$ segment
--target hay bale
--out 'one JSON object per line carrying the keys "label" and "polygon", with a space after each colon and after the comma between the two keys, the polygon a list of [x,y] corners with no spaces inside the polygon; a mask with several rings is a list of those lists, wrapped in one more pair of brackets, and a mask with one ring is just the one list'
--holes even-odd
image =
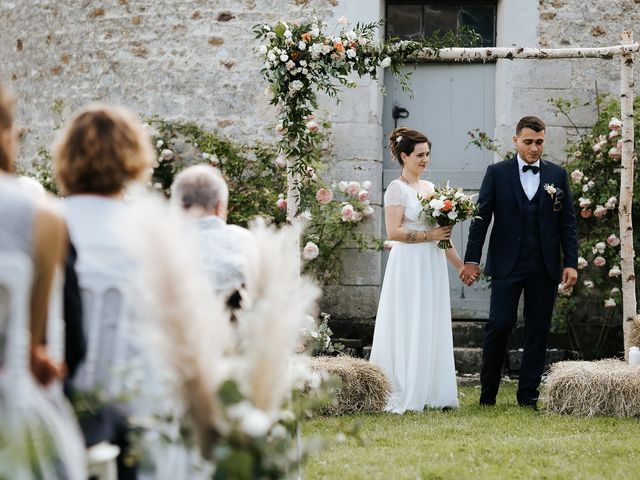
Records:
{"label": "hay bale", "polygon": [[631,324],[629,332],[628,344],[626,347],[625,355],[628,355],[629,347],[636,346],[640,347],[640,318],[637,316]]}
{"label": "hay bale", "polygon": [[546,385],[542,393],[542,400],[547,410],[551,412],[579,416],[595,416],[602,415],[622,417],[640,417],[640,367],[630,367],[626,362],[614,359],[608,359],[594,362],[578,361],[557,362],[553,365],[547,378]]}
{"label": "hay bale", "polygon": [[333,357],[313,357],[309,359],[311,368],[318,371],[324,371],[331,375],[336,375],[342,382],[341,388],[337,394],[337,402],[323,409],[322,414],[331,416],[356,413],[365,413],[382,412],[388,401],[391,391],[391,386],[383,371],[378,367],[365,360],[344,355]]}

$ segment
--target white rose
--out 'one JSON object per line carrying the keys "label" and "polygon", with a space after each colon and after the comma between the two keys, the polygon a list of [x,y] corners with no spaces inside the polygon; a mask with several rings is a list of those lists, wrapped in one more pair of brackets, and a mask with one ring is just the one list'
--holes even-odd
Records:
{"label": "white rose", "polygon": [[608,276],[614,278],[621,276],[621,268],[620,270],[619,266],[613,266],[609,271]]}
{"label": "white rose", "polygon": [[266,45],[261,45],[259,48],[259,52],[262,54],[266,54],[268,50]]}
{"label": "white rose", "polygon": [[298,49],[302,51],[306,50],[307,45],[306,44],[304,41],[299,41],[298,45]]}
{"label": "white rose", "polygon": [[369,216],[373,215],[373,214],[375,211],[373,207],[369,206],[367,206],[363,211],[363,215],[368,217]]}
{"label": "white rose", "polygon": [[240,426],[243,432],[252,437],[261,437],[267,434],[272,425],[272,421],[266,413],[256,408],[253,408],[243,416]]}
{"label": "white rose", "polygon": [[277,57],[276,56],[273,52],[274,51],[269,51],[269,54],[268,52],[267,57],[270,62],[274,62],[275,61]]}
{"label": "white rose", "polygon": [[289,56],[286,54],[281,54],[280,56],[280,60],[283,62],[287,62],[289,60]]}
{"label": "white rose", "polygon": [[571,172],[571,177],[574,182],[577,183],[581,182],[584,176],[584,174],[579,170],[575,170]]}
{"label": "white rose", "polygon": [[604,307],[607,308],[614,308],[616,305],[616,303],[614,299],[613,298],[609,298],[605,300],[604,301]]}
{"label": "white rose", "polygon": [[362,184],[363,189],[367,190],[371,190],[370,189],[372,185],[371,181],[365,180]]}
{"label": "white rose", "polygon": [[385,68],[389,67],[391,64],[391,58],[389,57],[385,57],[380,63],[380,67]]}
{"label": "white rose", "polygon": [[317,245],[315,243],[311,242],[307,242],[307,243],[304,248],[302,254],[303,259],[308,260],[312,260],[318,257],[319,253],[319,249]]}
{"label": "white rose", "polygon": [[356,57],[357,55],[357,53],[355,49],[349,48],[346,52],[347,57],[352,59]]}
{"label": "white rose", "polygon": [[291,38],[292,36],[292,32],[290,30],[286,30],[284,33],[284,37],[287,38]]}
{"label": "white rose", "polygon": [[447,215],[448,218],[452,220],[454,220],[458,217],[458,213],[455,211],[450,211]]}
{"label": "white rose", "polygon": [[160,149],[164,144],[163,140],[158,140],[155,145],[157,149]]}
{"label": "white rose", "polygon": [[170,160],[174,158],[174,154],[171,150],[167,149],[164,149],[160,154],[160,158],[165,161],[166,161]]}
{"label": "white rose", "polygon": [[586,259],[582,257],[578,257],[577,265],[578,269],[583,269],[587,267],[588,265],[588,263]]}
{"label": "white rose", "polygon": [[338,184],[338,190],[342,192],[344,192],[347,190],[348,186],[348,182],[344,181],[340,181]]}

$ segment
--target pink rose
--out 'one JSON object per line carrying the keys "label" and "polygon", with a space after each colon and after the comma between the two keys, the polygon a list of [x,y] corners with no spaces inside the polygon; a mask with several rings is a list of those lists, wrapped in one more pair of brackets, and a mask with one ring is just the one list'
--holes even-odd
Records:
{"label": "pink rose", "polygon": [[319,253],[319,249],[317,245],[315,243],[311,242],[307,242],[307,243],[304,248],[302,254],[303,259],[306,260],[312,260],[318,257]]}
{"label": "pink rose", "polygon": [[349,182],[347,187],[345,191],[346,194],[350,196],[357,197],[361,189],[361,187],[359,183],[354,181],[350,181],[352,182]]}
{"label": "pink rose", "polygon": [[325,188],[321,188],[317,191],[316,196],[316,200],[321,204],[327,204],[332,201],[333,197],[333,193],[332,190]]}
{"label": "pink rose", "polygon": [[391,251],[391,248],[392,250],[394,244],[393,241],[387,240],[383,242],[383,249],[386,251]]}
{"label": "pink rose", "polygon": [[358,200],[363,201],[361,202],[368,200],[369,198],[369,193],[368,191],[363,189],[358,193]]}
{"label": "pink rose", "polygon": [[317,133],[319,130],[319,125],[315,120],[311,120],[306,123],[306,129],[311,133]]}
{"label": "pink rose", "polygon": [[276,203],[277,208],[281,210],[283,210],[287,208],[287,200],[283,198],[279,198]]}
{"label": "pink rose", "polygon": [[618,118],[614,117],[609,121],[608,127],[612,130],[621,130],[622,126],[622,123]]}
{"label": "pink rose", "polygon": [[601,256],[598,256],[594,258],[593,263],[596,267],[600,267],[604,266],[606,262],[605,258]]}
{"label": "pink rose", "polygon": [[615,209],[615,208],[617,204],[617,198],[614,196],[613,196],[609,198],[605,204],[605,207],[608,209]]}
{"label": "pink rose", "polygon": [[616,147],[612,147],[608,152],[608,156],[613,159],[619,159],[621,158],[621,154],[619,149]]}
{"label": "pink rose", "polygon": [[594,212],[594,216],[597,218],[601,218],[605,216],[608,210],[603,206],[601,205],[597,205]]}
{"label": "pink rose", "polygon": [[609,134],[608,135],[608,139],[610,139],[610,140],[619,136],[620,136],[620,131],[618,130],[611,130]]}
{"label": "pink rose", "polygon": [[284,154],[280,154],[275,158],[274,163],[278,168],[285,168],[287,165],[287,160],[285,155]]}
{"label": "pink rose", "polygon": [[614,299],[613,298],[609,298],[605,300],[604,301],[604,307],[607,308],[612,308],[616,307],[616,303]]}
{"label": "pink rose", "polygon": [[577,183],[581,182],[584,176],[584,174],[579,170],[575,170],[571,172],[571,177],[574,182]]}
{"label": "pink rose", "polygon": [[578,269],[583,269],[587,267],[588,265],[588,263],[586,259],[582,257],[578,257],[577,265]]}
{"label": "pink rose", "polygon": [[620,240],[614,233],[607,238],[607,244],[612,247],[616,247],[616,246],[620,245]]}
{"label": "pink rose", "polygon": [[342,207],[341,212],[342,221],[345,222],[354,221],[355,211],[352,205],[351,204],[347,204]]}

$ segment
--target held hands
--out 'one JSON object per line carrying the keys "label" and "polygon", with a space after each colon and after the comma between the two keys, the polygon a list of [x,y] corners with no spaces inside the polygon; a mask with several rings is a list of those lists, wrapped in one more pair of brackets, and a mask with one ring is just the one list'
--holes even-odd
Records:
{"label": "held hands", "polygon": [[480,274],[480,268],[478,264],[469,263],[465,263],[459,270],[459,276],[461,280],[465,285],[470,286],[476,281]]}

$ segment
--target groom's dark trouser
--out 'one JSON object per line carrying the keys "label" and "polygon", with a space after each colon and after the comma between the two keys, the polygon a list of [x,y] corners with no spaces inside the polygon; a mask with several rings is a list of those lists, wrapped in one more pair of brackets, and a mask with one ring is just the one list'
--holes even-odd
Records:
{"label": "groom's dark trouser", "polygon": [[557,282],[549,276],[541,258],[530,256],[524,258],[519,258],[511,274],[504,278],[491,278],[490,318],[486,326],[483,347],[483,364],[481,372],[481,383],[482,389],[480,403],[494,404],[499,388],[503,364],[507,350],[509,334],[516,323],[519,298],[524,290],[524,349],[518,385],[517,400],[522,405],[534,405],[539,395],[538,388],[544,368],[547,341],[551,317],[557,292]]}

